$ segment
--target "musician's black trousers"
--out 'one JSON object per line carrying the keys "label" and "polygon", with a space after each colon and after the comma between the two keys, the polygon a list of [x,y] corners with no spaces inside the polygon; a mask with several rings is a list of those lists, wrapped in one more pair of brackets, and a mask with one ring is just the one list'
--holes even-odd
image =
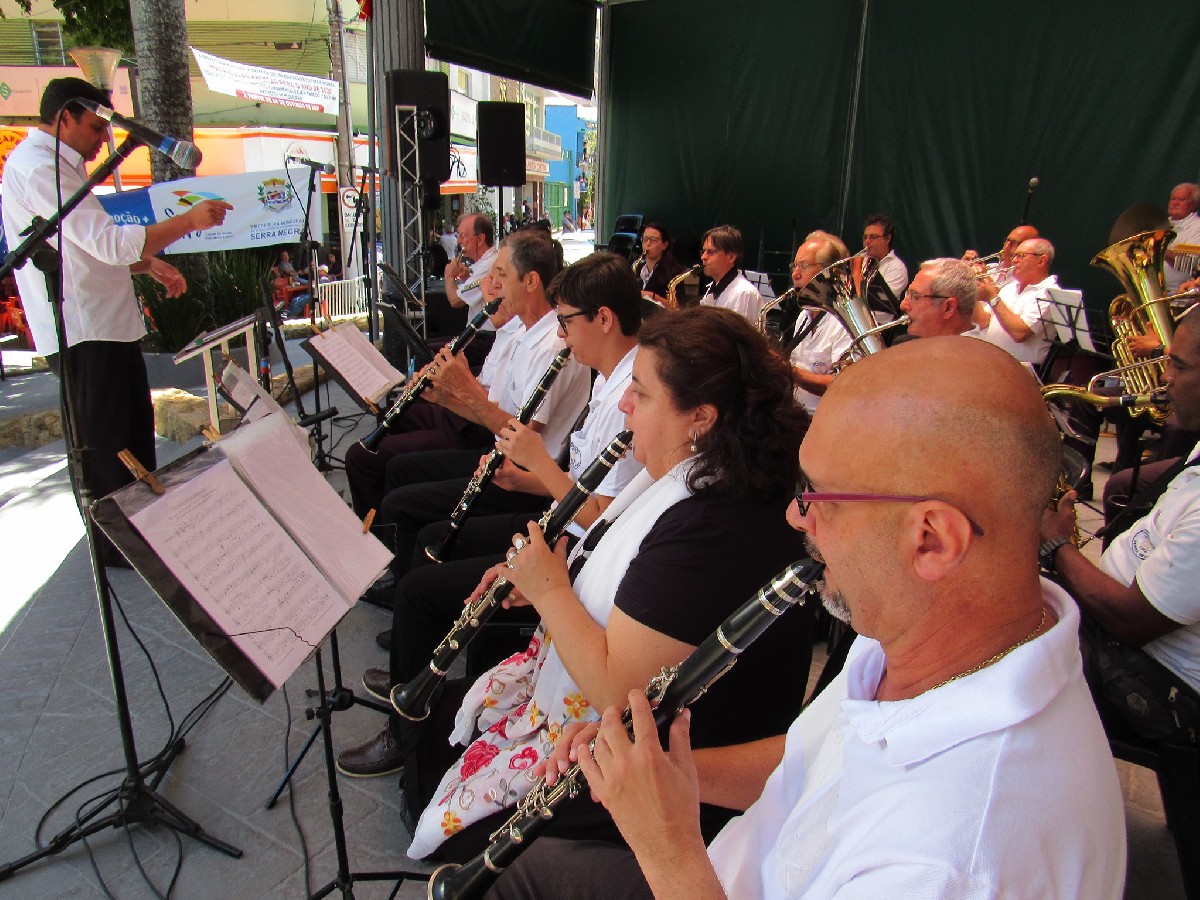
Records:
{"label": "musician's black trousers", "polygon": [[[462,558],[437,564],[424,560],[399,581],[394,601],[390,663],[393,684],[406,682],[428,664],[434,650],[462,611],[464,602],[479,583],[487,569],[503,560],[513,535],[525,531],[531,516],[525,513],[481,517],[466,522],[454,553]],[[535,622],[536,616],[529,607],[518,610],[499,610],[494,622]],[[447,524],[440,522],[421,530],[418,541],[420,546],[439,539]]]}
{"label": "musician's black trousers", "polygon": [[[419,555],[423,559],[425,543],[418,542],[418,534],[425,526],[446,521],[461,497],[480,460],[480,453],[472,450],[407,453],[393,459],[387,464],[386,480],[387,490],[380,508],[380,523],[386,527],[380,531],[386,541],[390,537],[395,558],[391,568],[399,581],[408,572]],[[470,517],[519,512],[534,513],[534,518],[549,505],[549,498],[518,492],[506,491],[490,484],[477,499]]]}
{"label": "musician's black trousers", "polygon": [[[127,448],[150,472],[156,469],[154,417],[144,360],[139,342],[85,341],[68,348],[71,381],[68,386],[76,413],[78,430],[76,438],[85,451],[83,455],[83,474],[94,500],[132,482],[134,478],[116,456],[119,451]],[[61,361],[59,353],[48,357],[48,365],[56,375],[60,373]]]}
{"label": "musician's black trousers", "polygon": [[489,900],[609,900],[616,897],[625,900],[650,900],[653,896],[638,866],[632,851],[623,846],[602,841],[576,841],[546,836],[532,840],[525,851],[503,874],[484,897]]}
{"label": "musician's black trousers", "polygon": [[449,449],[459,450],[470,449],[486,453],[491,440],[490,432],[441,407],[417,400],[398,420],[392,433],[383,439],[374,454],[356,442],[346,451],[345,464],[353,508],[358,518],[364,518],[370,509],[378,509],[385,492],[385,476],[387,463],[396,456],[412,452]]}

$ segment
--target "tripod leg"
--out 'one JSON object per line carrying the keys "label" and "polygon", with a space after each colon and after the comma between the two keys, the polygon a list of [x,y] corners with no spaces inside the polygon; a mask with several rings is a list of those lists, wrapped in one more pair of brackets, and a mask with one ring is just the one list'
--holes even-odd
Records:
{"label": "tripod leg", "polygon": [[264,807],[271,810],[293,777],[299,766],[321,732],[322,725],[319,720],[303,746],[278,784]]}
{"label": "tripod leg", "polygon": [[207,833],[198,823],[191,819],[163,797],[155,792],[145,792],[143,796],[143,813],[150,822],[163,825],[236,859],[242,858],[242,850]]}

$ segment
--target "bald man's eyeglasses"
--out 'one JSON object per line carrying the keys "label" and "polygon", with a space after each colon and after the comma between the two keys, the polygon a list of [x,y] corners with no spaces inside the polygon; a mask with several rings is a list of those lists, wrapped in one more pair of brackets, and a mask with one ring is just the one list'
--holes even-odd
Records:
{"label": "bald man's eyeglasses", "polygon": [[964,511],[952,502],[931,496],[899,495],[872,493],[842,492],[820,492],[812,490],[812,485],[806,474],[801,471],[797,484],[796,501],[800,515],[808,517],[811,504],[822,502],[869,502],[914,503],[932,501],[944,503],[959,511],[968,521],[973,532],[980,537],[984,536],[984,530]]}
{"label": "bald man's eyeglasses", "polygon": [[1015,252],[1011,257],[1014,262],[1025,257],[1042,257],[1047,254],[1036,252]]}

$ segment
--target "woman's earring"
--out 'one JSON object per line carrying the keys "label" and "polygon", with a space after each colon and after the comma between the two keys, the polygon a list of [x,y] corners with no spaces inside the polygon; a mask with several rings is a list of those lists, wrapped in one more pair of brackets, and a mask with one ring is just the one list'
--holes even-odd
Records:
{"label": "woman's earring", "polygon": [[689,448],[691,453],[697,453],[698,451],[697,441],[699,436],[698,433],[692,433],[690,446]]}

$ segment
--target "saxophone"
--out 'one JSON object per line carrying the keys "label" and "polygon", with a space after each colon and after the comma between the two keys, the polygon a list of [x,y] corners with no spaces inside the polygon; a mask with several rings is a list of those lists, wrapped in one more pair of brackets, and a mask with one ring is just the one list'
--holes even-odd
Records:
{"label": "saxophone", "polygon": [[668,284],[666,302],[666,308],[670,310],[674,311],[679,309],[677,294],[677,287],[687,278],[702,271],[702,265],[697,263],[683,273],[670,280]]}
{"label": "saxophone", "polygon": [[765,335],[768,334],[767,321],[769,312],[778,307],[799,293],[799,289],[792,287],[787,290],[782,294],[772,299],[765,303],[759,313],[757,325],[759,331]]}
{"label": "saxophone", "polygon": [[[428,666],[408,682],[393,687],[390,698],[392,705],[400,715],[412,721],[423,721],[430,713],[433,694],[444,679],[448,670],[464,649],[513,589],[513,585],[500,576],[477,601],[465,607],[450,631],[435,650]],[[584,471],[555,507],[547,511],[539,521],[547,542],[552,546],[564,533],[584,504],[612,468],[630,449],[633,435],[628,431],[622,431],[615,436],[609,444]]]}
{"label": "saxophone", "polygon": [[[459,532],[477,498],[490,483],[505,459],[505,454],[495,447],[468,484],[462,496],[452,511],[448,529],[438,544],[427,546],[424,552],[429,559],[436,563],[441,563],[456,541]],[[563,348],[555,357],[515,417],[520,424],[527,425],[536,413],[557,377],[568,361],[571,352],[569,348]]]}
{"label": "saxophone", "polygon": [[[788,609],[803,603],[802,599],[824,569],[824,564],[805,558],[794,563],[770,581],[720,625],[717,630],[678,665],[664,669],[649,682],[646,693],[652,703],[657,701],[653,718],[662,727],[695,701],[734,665],[739,655]],[[576,763],[550,787],[540,781],[518,805],[513,817],[490,837],[492,842],[481,854],[463,865],[447,864],[437,869],[430,878],[427,896],[433,900],[465,900],[483,895],[496,879],[551,822],[558,807],[582,792],[584,781]],[[633,727],[628,709],[623,717],[627,730]]]}

